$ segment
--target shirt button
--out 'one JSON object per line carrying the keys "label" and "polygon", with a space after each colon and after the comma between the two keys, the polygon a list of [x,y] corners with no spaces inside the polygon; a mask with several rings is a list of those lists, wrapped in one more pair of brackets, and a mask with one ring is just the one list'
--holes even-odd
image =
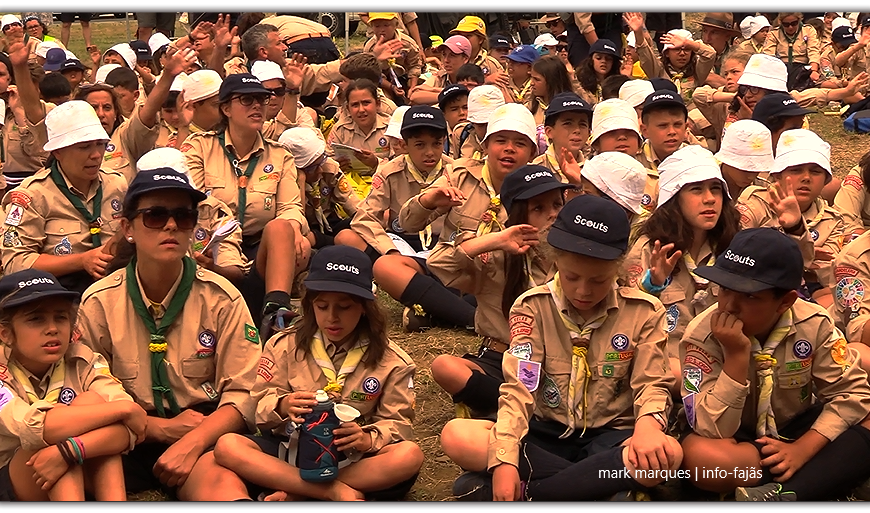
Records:
{"label": "shirt button", "polygon": [[503,455],[504,453],[505,455],[505,450],[503,449],[499,449],[498,453]]}
{"label": "shirt button", "polygon": [[197,276],[202,277],[204,276],[204,273],[202,271],[198,271],[197,274]]}
{"label": "shirt button", "polygon": [[121,280],[121,276],[120,275],[115,277],[115,281],[119,281]]}
{"label": "shirt button", "polygon": [[60,233],[64,233],[64,229],[62,227],[60,230]]}

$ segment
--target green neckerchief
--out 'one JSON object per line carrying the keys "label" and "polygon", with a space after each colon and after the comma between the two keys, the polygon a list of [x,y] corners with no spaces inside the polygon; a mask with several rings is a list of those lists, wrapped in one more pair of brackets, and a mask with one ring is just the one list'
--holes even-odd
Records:
{"label": "green neckerchief", "polygon": [[143,300],[136,274],[136,256],[128,264],[126,269],[127,291],[132,301],[134,309],[150,333],[149,349],[151,353],[151,366],[153,398],[157,412],[160,417],[166,417],[163,403],[164,398],[168,401],[170,409],[176,415],[180,413],[180,409],[171,388],[164,358],[167,347],[165,335],[184,306],[190,294],[195,276],[196,263],[189,257],[183,257],[183,268],[181,281],[158,327]]}
{"label": "green neckerchief", "polygon": [[246,207],[247,203],[246,196],[248,182],[259,160],[259,155],[251,156],[246,170],[242,173],[239,163],[239,159],[231,152],[227,148],[225,144],[225,130],[218,134],[218,140],[234,170],[238,180],[238,197],[237,216],[240,226],[244,227],[244,220]]}
{"label": "green neckerchief", "polygon": [[788,44],[788,58],[789,72],[791,72],[791,67],[793,63],[793,45],[797,40],[798,37],[802,34],[803,22],[799,21],[798,27],[796,32],[794,36],[790,38],[785,32],[784,28],[780,27],[780,29],[785,39]]}
{"label": "green neckerchief", "polygon": [[94,205],[94,209],[93,213],[89,212],[86,206],[79,197],[72,193],[66,183],[56,160],[51,164],[50,171],[50,175],[55,184],[67,199],[83,217],[88,224],[92,235],[92,243],[95,248],[101,246],[100,236],[102,221],[100,217],[103,194],[102,183],[99,184],[93,201]]}

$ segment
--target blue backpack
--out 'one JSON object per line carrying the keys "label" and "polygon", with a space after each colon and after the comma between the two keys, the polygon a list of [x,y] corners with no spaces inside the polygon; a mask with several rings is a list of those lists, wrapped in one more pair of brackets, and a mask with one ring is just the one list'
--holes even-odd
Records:
{"label": "blue backpack", "polygon": [[844,129],[851,132],[864,133],[870,133],[870,110],[861,110],[848,115],[843,122]]}

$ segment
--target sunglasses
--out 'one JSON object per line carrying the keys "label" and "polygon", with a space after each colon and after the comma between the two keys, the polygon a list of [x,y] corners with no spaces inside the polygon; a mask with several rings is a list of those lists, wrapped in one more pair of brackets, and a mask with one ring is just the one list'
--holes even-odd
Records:
{"label": "sunglasses", "polygon": [[556,51],[558,52],[567,51],[568,47],[567,45],[557,45],[556,47]]}
{"label": "sunglasses", "polygon": [[562,20],[552,20],[545,23],[545,27],[549,28],[557,26],[561,21]]}
{"label": "sunglasses", "polygon": [[271,96],[256,94],[246,94],[233,97],[232,99],[237,99],[241,105],[247,107],[253,105],[255,102],[261,105],[263,105],[269,101]]}
{"label": "sunglasses", "polygon": [[15,22],[13,23],[11,23],[5,26],[2,31],[3,33],[7,32],[10,28],[15,27],[20,27],[22,26],[21,23]]}
{"label": "sunglasses", "polygon": [[278,87],[274,88],[266,88],[272,95],[278,97],[282,97],[285,95],[286,91],[286,87]]}
{"label": "sunglasses", "polygon": [[738,85],[738,95],[742,97],[746,95],[747,93],[755,95],[762,91],[762,88],[756,86]]}
{"label": "sunglasses", "polygon": [[196,225],[198,218],[198,210],[191,208],[181,208],[169,209],[165,207],[160,206],[136,210],[136,217],[141,213],[144,226],[151,229],[163,229],[168,222],[170,218],[174,219],[176,225],[179,230],[192,230]]}
{"label": "sunglasses", "polygon": [[783,27],[790,28],[799,26],[800,20],[796,20],[792,22],[782,22],[781,24]]}

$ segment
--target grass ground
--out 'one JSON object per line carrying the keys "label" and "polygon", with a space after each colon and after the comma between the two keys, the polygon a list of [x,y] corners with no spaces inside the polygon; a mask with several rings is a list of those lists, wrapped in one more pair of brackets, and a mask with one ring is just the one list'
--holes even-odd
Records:
{"label": "grass ground", "polygon": [[[431,377],[430,363],[438,354],[452,354],[457,355],[476,350],[480,342],[479,338],[455,331],[435,328],[424,333],[408,334],[401,330],[402,306],[381,292],[380,299],[389,312],[392,329],[390,335],[392,340],[408,352],[417,365],[415,423],[417,440],[426,456],[418,481],[406,499],[416,501],[436,501],[451,500],[451,483],[462,471],[441,452],[438,435],[442,426],[454,416],[454,408],[449,396],[441,390]],[[869,149],[870,136],[851,134],[843,130],[841,117],[818,113],[809,116],[810,127],[832,145],[832,163],[836,177],[843,177],[858,161],[863,153]],[[127,39],[124,21],[102,21],[92,23],[93,42],[102,50]],[[70,49],[80,57],[86,56],[79,26],[73,25]],[[666,500],[686,499],[678,490],[668,487],[652,497]],[[160,492],[146,492],[129,498],[142,501],[166,500]],[[363,26],[350,40],[350,50],[360,49],[365,41]],[[700,15],[693,13],[687,15],[688,27],[693,30]],[[336,39],[336,45],[344,52],[344,38]],[[59,35],[60,25],[56,23],[52,28],[55,36]],[[131,35],[135,33],[136,22],[131,19],[130,26]],[[185,34],[184,28],[178,23],[176,34]]]}

